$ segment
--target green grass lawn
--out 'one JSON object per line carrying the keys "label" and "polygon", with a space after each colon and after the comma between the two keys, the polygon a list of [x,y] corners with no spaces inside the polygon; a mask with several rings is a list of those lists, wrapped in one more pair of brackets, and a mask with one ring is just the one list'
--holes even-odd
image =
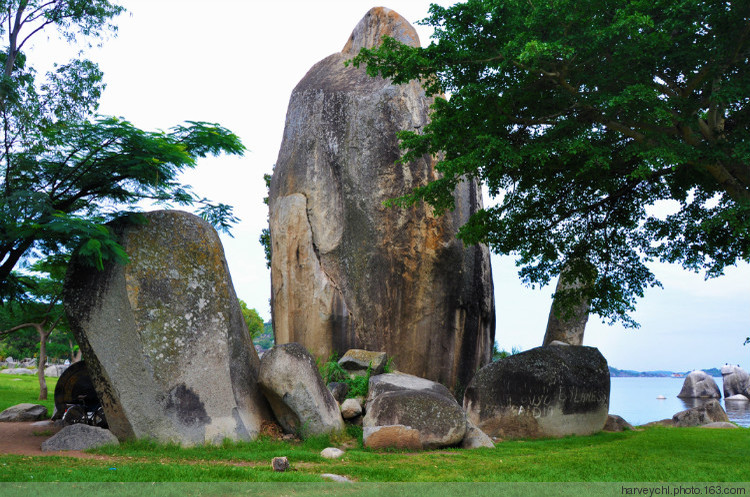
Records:
{"label": "green grass lawn", "polygon": [[[42,457],[0,455],[0,482],[48,482],[53,481],[86,482],[213,482],[320,482],[323,472],[342,475],[359,482],[712,482],[744,482],[750,477],[750,429],[720,430],[695,428],[685,429],[654,427],[645,430],[619,433],[602,433],[587,437],[501,442],[493,449],[462,450],[458,449],[418,452],[391,451],[377,452],[361,447],[361,429],[349,428],[349,436],[331,440],[326,437],[293,443],[262,439],[252,442],[185,448],[142,441],[125,443],[118,447],[107,447],[94,451],[98,459],[81,459],[54,456]],[[324,447],[346,443],[351,446],[340,460],[327,460],[318,455]],[[287,456],[291,464],[290,472],[278,473],[272,471],[269,461],[276,456]],[[0,398],[6,394],[8,381],[4,378],[0,382]],[[34,401],[32,388],[24,399],[19,397],[18,401]]]}
{"label": "green grass lawn", "polygon": [[54,408],[54,392],[57,382],[57,378],[46,377],[46,381],[48,389],[48,399],[43,401],[38,400],[39,396],[39,382],[36,375],[6,375],[4,374],[0,376],[0,412],[14,405],[22,403],[32,403],[44,405],[48,408],[49,415],[51,416]]}

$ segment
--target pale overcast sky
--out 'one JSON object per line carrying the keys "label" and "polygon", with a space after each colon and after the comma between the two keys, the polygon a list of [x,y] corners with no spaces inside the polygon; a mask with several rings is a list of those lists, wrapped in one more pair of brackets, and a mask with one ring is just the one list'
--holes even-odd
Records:
{"label": "pale overcast sky", "polygon": [[[183,178],[198,194],[233,205],[241,223],[233,229],[234,238],[222,237],[237,295],[269,320],[270,277],[258,238],[267,221],[263,175],[271,172],[281,141],[288,102],[292,89],[314,63],[342,49],[355,25],[371,7],[382,5],[397,11],[412,23],[427,16],[429,0],[394,0],[385,5],[359,0],[318,1],[302,0],[122,0],[129,13],[118,18],[119,37],[108,40],[101,49],[88,50],[85,55],[99,63],[108,85],[99,107],[102,114],[122,116],[144,129],[164,129],[187,120],[216,121],[239,135],[249,150],[244,158],[206,159]],[[727,362],[750,366],[750,347],[741,344],[750,333],[750,267],[729,268],[725,277],[705,282],[702,277],[675,266],[658,265],[654,271],[666,288],[648,290],[634,317],[643,325],[638,331],[607,326],[592,316],[586,331],[585,344],[599,347],[611,366],[623,369],[682,371],[697,368],[717,367]],[[525,350],[542,344],[553,288],[530,290],[519,282],[512,258],[492,256],[497,314],[497,341],[502,348],[518,347]],[[33,65],[45,59],[59,61],[64,51],[55,41],[51,46],[38,42],[29,59]],[[429,42],[429,31],[417,26],[424,46]]]}

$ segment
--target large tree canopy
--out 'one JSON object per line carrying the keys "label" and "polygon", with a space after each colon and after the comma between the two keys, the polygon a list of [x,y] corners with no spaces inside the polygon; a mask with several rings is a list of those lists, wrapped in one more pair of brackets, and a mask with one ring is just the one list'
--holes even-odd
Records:
{"label": "large tree canopy", "polygon": [[129,210],[137,210],[137,203],[144,200],[181,205],[203,204],[199,212],[220,229],[226,229],[234,220],[230,206],[211,203],[197,196],[177,180],[181,171],[195,166],[197,158],[220,153],[242,154],[245,149],[235,135],[218,125],[200,122],[189,122],[166,131],[149,132],[138,129],[124,119],[98,116],[96,112],[103,87],[103,75],[96,64],[85,59],[56,65],[53,71],[39,78],[24,50],[33,36],[55,29],[63,40],[91,39],[115,32],[112,19],[124,9],[106,0],[16,0],[0,2],[0,35],[6,38],[0,59],[5,71],[0,77],[0,269],[0,298],[24,295],[23,281],[15,271],[20,264],[53,254],[67,253],[78,244],[93,265],[101,267],[104,259],[127,260],[127,256],[113,238],[105,223]]}
{"label": "large tree canopy", "polygon": [[645,263],[655,259],[679,263],[690,270],[705,270],[708,276],[719,276],[727,265],[750,259],[750,2],[717,0],[470,0],[449,8],[431,5],[430,16],[423,22],[435,28],[434,41],[426,48],[406,47],[388,38],[379,49],[363,50],[353,63],[366,63],[369,74],[389,77],[398,83],[420,78],[429,94],[436,95],[431,124],[419,132],[405,131],[401,135],[405,161],[425,153],[440,154],[442,178],[398,200],[403,204],[425,199],[439,212],[453,207],[452,191],[466,176],[480,179],[499,203],[476,213],[458,235],[467,243],[487,242],[496,253],[517,255],[521,276],[528,284],[545,284],[564,269],[572,280],[591,282],[561,297],[569,303],[589,297],[593,313],[635,326],[628,314],[646,287],[660,284]]}

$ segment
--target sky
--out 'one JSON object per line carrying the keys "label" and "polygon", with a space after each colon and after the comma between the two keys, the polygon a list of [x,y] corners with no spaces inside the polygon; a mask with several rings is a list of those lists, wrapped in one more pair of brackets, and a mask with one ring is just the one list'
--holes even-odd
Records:
{"label": "sky", "polygon": [[[100,64],[107,86],[102,98],[99,113],[123,117],[145,130],[166,129],[188,120],[216,122],[238,134],[249,151],[242,157],[206,158],[182,178],[200,195],[232,205],[241,222],[233,228],[233,238],[221,235],[236,294],[266,320],[270,319],[270,276],[258,238],[267,224],[266,192],[263,175],[271,172],[280,147],[288,101],[294,87],[314,63],[342,49],[356,24],[372,6],[390,7],[413,23],[428,16],[429,0],[395,0],[382,4],[358,0],[211,0],[121,0],[128,12],[115,20],[120,32],[101,46],[85,49],[84,56]],[[741,345],[750,334],[750,265],[728,268],[724,277],[707,281],[702,276],[672,265],[654,264],[652,269],[665,288],[648,290],[633,316],[642,326],[635,330],[604,324],[595,316],[590,317],[583,344],[598,347],[610,365],[621,369],[682,371],[720,366],[728,362],[750,367],[750,346]],[[521,284],[512,256],[492,256],[497,319],[496,340],[500,348],[525,350],[542,344],[554,285],[530,290]],[[40,39],[30,48],[29,61],[40,68],[72,58],[84,45],[70,46],[56,39]],[[423,45],[429,44],[430,29],[416,25]],[[454,1],[432,1],[447,6]]]}

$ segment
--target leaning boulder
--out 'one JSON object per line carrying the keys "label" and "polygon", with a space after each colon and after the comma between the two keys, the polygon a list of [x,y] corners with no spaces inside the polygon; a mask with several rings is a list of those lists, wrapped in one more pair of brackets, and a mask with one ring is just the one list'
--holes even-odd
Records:
{"label": "leaning boulder", "polygon": [[723,383],[724,397],[727,398],[740,394],[744,395],[750,388],[750,377],[746,371],[737,365],[726,365],[721,368],[721,372],[723,377]]}
{"label": "leaning boulder", "polygon": [[430,206],[421,204],[406,208],[386,208],[383,203],[439,178],[434,155],[427,153],[408,163],[397,164],[401,154],[397,132],[422,129],[428,124],[431,101],[418,81],[396,86],[388,79],[368,77],[365,68],[344,65],[364,47],[376,47],[385,35],[412,46],[420,46],[418,34],[405,19],[390,9],[380,7],[370,10],[354,30],[342,52],[331,55],[313,66],[291,93],[283,139],[270,186],[269,203],[272,250],[271,273],[274,332],[277,343],[299,342],[319,358],[354,348],[381,351],[397,358],[400,370],[446,384],[452,390],[468,383],[474,371],[489,362],[494,339],[495,317],[489,251],[485,245],[465,246],[455,234],[481,206],[481,189],[476,181],[468,179],[455,188],[455,209],[437,217]]}
{"label": "leaning boulder", "polygon": [[601,431],[607,419],[609,401],[610,381],[607,363],[597,348],[577,346],[562,347],[548,346],[533,349],[498,360],[479,370],[466,390],[463,402],[469,420],[491,437],[511,438],[558,437],[569,435],[588,435]]}
{"label": "leaning boulder", "polygon": [[324,383],[313,358],[303,346],[297,343],[290,343],[276,346],[266,352],[261,360],[260,371],[258,381],[280,425],[289,433],[297,433],[304,437],[342,431],[344,424],[338,404]]}
{"label": "leaning boulder", "polygon": [[467,427],[465,414],[458,403],[451,398],[427,391],[403,390],[385,393],[376,397],[372,402],[368,404],[366,414],[363,420],[363,428],[368,428],[399,425],[408,427],[418,431],[420,443],[423,448],[436,448],[457,445],[463,440]]}
{"label": "leaning boulder", "polygon": [[729,422],[728,416],[720,404],[717,400],[713,399],[701,405],[675,414],[672,419],[673,425],[679,427],[688,427],[699,426],[717,422]]}
{"label": "leaning boulder", "polygon": [[696,370],[689,373],[686,377],[681,390],[677,397],[682,398],[721,398],[721,393],[717,384],[711,376],[701,370]]}
{"label": "leaning boulder", "polygon": [[195,215],[174,211],[144,213],[145,224],[118,220],[109,226],[131,259],[127,265],[106,262],[102,271],[95,270],[77,253],[69,267],[64,289],[65,308],[111,430],[119,439],[144,438],[189,445],[220,442],[225,439],[253,440],[259,432],[262,421],[271,416],[266,402],[257,386],[258,356],[252,345],[233,287],[219,237],[213,227]]}
{"label": "leaning boulder", "polygon": [[42,443],[41,447],[42,451],[63,451],[72,450],[79,451],[91,449],[107,445],[120,445],[117,437],[108,430],[98,427],[81,424],[74,424],[65,427],[56,434]]}
{"label": "leaning boulder", "polygon": [[28,403],[23,403],[8,408],[1,412],[0,413],[0,422],[22,422],[39,421],[45,419],[48,414],[48,410],[45,406]]}

